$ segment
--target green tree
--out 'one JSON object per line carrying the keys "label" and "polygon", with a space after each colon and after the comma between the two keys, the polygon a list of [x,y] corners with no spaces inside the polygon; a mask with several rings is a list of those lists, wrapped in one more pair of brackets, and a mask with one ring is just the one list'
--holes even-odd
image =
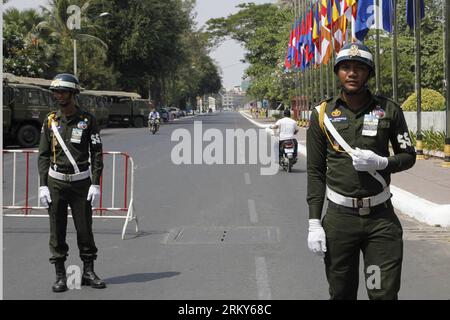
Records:
{"label": "green tree", "polygon": [[4,14],[4,38],[3,43],[4,65],[4,71],[12,73],[19,76],[23,76],[38,77],[43,75],[48,67],[45,60],[45,48],[39,41],[37,34],[36,26],[44,19],[35,9],[20,11],[14,8],[10,8]]}
{"label": "green tree", "polygon": [[[52,62],[50,71],[47,77],[51,77],[60,72],[73,72],[73,61],[74,57],[73,48],[73,39],[77,40],[77,62],[78,76],[83,86],[95,89],[109,87],[115,83],[115,75],[111,66],[107,65],[107,55],[108,45],[100,38],[94,35],[98,27],[92,21],[87,13],[92,1],[80,0],[76,1],[60,0],[52,0],[49,5],[50,9],[43,8],[45,21],[41,22],[37,27],[42,38],[48,45],[48,59]],[[81,9],[81,29],[70,30],[67,26],[67,20],[69,17],[67,10],[68,6],[73,4],[78,5]]]}
{"label": "green tree", "polygon": [[208,30],[217,42],[227,38],[235,39],[242,44],[246,50],[245,59],[250,65],[245,74],[250,79],[251,83],[248,94],[258,99],[270,99],[272,106],[275,105],[275,101],[289,101],[293,88],[293,75],[284,73],[283,68],[284,59],[289,35],[290,25],[289,21],[293,21],[293,16],[289,10],[280,8],[276,5],[272,4],[267,4],[257,5],[253,3],[248,3],[239,5],[240,11],[225,18],[212,19],[207,22]]}

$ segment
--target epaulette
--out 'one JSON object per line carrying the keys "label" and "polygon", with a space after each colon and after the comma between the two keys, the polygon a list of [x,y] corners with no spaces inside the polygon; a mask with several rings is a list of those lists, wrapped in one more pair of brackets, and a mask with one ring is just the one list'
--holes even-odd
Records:
{"label": "epaulette", "polygon": [[330,97],[322,100],[318,103],[313,105],[311,109],[311,111],[313,111],[317,108],[315,107],[322,105],[325,101],[327,104],[332,101],[334,97]]}

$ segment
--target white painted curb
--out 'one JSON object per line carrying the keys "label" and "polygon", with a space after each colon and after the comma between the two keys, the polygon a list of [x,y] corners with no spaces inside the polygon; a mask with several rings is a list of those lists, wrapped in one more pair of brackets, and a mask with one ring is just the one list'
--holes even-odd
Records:
{"label": "white painted curb", "polygon": [[[390,185],[393,196],[391,198],[394,208],[407,215],[429,225],[439,225],[443,227],[450,227],[450,204],[444,205],[436,204],[413,194],[406,191],[393,185]],[[263,128],[267,128],[271,125],[266,125],[260,124],[241,111],[240,113],[246,118],[257,126]],[[306,146],[299,143],[298,146],[298,153],[306,157]]]}
{"label": "white painted curb", "polygon": [[450,226],[450,204],[446,205],[439,205],[417,196],[399,188],[391,185],[391,191],[393,195],[392,200],[394,207],[403,213],[416,219],[421,222],[431,225],[439,225],[445,227]]}

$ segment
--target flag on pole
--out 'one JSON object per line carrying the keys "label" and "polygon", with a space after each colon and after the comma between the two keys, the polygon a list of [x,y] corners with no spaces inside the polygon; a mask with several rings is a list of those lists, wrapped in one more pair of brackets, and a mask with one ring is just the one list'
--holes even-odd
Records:
{"label": "flag on pole", "polygon": [[291,29],[290,34],[288,46],[287,52],[285,60],[285,67],[286,69],[290,69],[292,66],[291,62],[293,59],[293,46],[292,44],[294,36],[294,24]]}
{"label": "flag on pole", "polygon": [[321,24],[320,28],[321,40],[320,39],[321,45],[320,51],[321,53],[321,61],[323,64],[327,64],[330,59],[332,54],[331,43],[331,33],[329,27],[328,29],[329,23],[327,11],[328,0],[322,0],[321,5],[322,3],[321,10]]}
{"label": "flag on pole", "polygon": [[321,58],[320,49],[321,47],[320,22],[319,16],[320,12],[320,3],[318,2],[315,4],[313,26],[312,37],[315,49],[315,55],[314,59],[316,64],[320,64],[321,62]]}
{"label": "flag on pole", "polygon": [[384,30],[388,32],[392,32],[393,11],[393,7],[392,0],[379,0],[379,4],[378,8],[375,4],[375,0],[359,0],[357,3],[357,12],[355,28],[355,32],[357,40],[363,41],[370,28],[371,29],[380,29]]}
{"label": "flag on pole", "polygon": [[343,46],[346,39],[347,23],[347,19],[345,15],[342,15],[334,22],[332,26],[333,30],[333,34],[334,48],[336,53],[340,53],[339,52]]}
{"label": "flag on pole", "polygon": [[306,40],[305,38],[306,46],[306,65],[311,65],[313,61],[314,57],[314,46],[312,37],[313,37],[312,33],[313,29],[313,11],[311,7],[306,17],[307,17],[306,26]]}
{"label": "flag on pole", "polygon": [[294,56],[294,65],[297,69],[299,67],[300,57],[300,53],[298,48],[300,35],[300,21],[299,19],[296,23],[294,34],[293,44]]}
{"label": "flag on pole", "polygon": [[326,27],[329,25],[327,12],[328,12],[327,8],[328,2],[327,0],[321,0],[321,25]]}
{"label": "flag on pole", "polygon": [[[407,22],[410,28],[413,29],[415,25],[415,1],[412,0],[405,0],[407,1],[406,6],[407,4],[406,8]],[[420,19],[423,19],[425,15],[424,8],[424,1],[422,0],[416,0],[416,1],[420,1]],[[449,0],[445,0],[447,1]]]}

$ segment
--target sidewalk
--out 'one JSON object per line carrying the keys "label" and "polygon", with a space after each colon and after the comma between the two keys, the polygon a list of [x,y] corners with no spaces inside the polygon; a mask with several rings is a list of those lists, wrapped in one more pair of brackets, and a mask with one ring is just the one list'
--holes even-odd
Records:
{"label": "sidewalk", "polygon": [[[450,168],[443,168],[439,165],[443,161],[434,157],[427,160],[417,160],[415,166],[409,170],[397,173],[391,175],[391,193],[393,194],[392,201],[395,208],[399,211],[420,221],[431,225],[450,226]],[[300,128],[297,138],[299,145],[299,154],[306,157],[306,128]],[[270,119],[252,119],[251,115],[247,113],[241,112],[242,115],[259,127],[267,127],[276,121]]]}

